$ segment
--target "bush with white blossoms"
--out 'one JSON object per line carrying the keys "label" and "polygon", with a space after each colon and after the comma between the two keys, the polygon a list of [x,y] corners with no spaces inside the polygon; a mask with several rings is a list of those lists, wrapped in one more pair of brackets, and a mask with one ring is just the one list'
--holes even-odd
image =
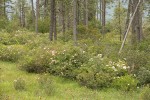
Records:
{"label": "bush with white blossoms", "polygon": [[73,79],[74,77],[75,79],[76,74],[76,70],[82,66],[83,64],[83,63],[87,62],[88,58],[88,55],[86,55],[85,51],[82,50],[76,47],[77,48],[68,47],[70,48],[65,49],[61,51],[59,51],[59,53],[53,58],[55,63],[50,64],[48,71],[53,74],[69,78]]}
{"label": "bush with white blossoms", "polygon": [[109,62],[106,66],[114,70],[114,71],[118,76],[122,76],[128,73],[129,70],[130,72],[130,66],[127,66],[126,62],[121,60],[120,60],[117,62],[109,61]]}
{"label": "bush with white blossoms", "polygon": [[81,68],[79,68],[77,77],[76,77],[78,82],[82,85],[92,88],[103,88],[110,87],[111,85],[111,83],[115,74],[114,73],[112,69],[106,66],[104,65],[106,65],[108,61],[107,57],[102,57],[102,54],[99,54],[89,59],[88,62],[83,64]]}
{"label": "bush with white blossoms", "polygon": [[24,46],[20,45],[9,45],[11,46],[0,45],[1,49],[0,47],[0,60],[6,61],[10,61],[14,62],[18,61],[21,57],[27,53],[27,50]]}
{"label": "bush with white blossoms", "polygon": [[[46,72],[48,67],[49,67],[50,64],[56,62],[55,59],[52,58],[57,54],[56,50],[53,49],[53,50],[50,48],[46,46],[44,48],[40,47],[35,49],[33,49],[29,52],[27,53],[29,54],[24,55],[22,59],[19,61],[19,65],[21,69],[26,70],[28,72],[32,72],[37,73]],[[55,50],[55,54],[54,52]]]}

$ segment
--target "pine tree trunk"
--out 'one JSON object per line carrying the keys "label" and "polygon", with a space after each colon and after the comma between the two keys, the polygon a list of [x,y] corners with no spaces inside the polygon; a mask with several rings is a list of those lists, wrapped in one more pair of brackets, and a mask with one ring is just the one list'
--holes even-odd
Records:
{"label": "pine tree trunk", "polygon": [[54,40],[57,40],[57,35],[56,22],[56,1],[54,0],[54,9],[53,7],[54,11],[54,21],[53,30],[54,32],[53,31],[54,35]]}
{"label": "pine tree trunk", "polygon": [[105,32],[105,22],[106,10],[106,1],[104,0],[102,0],[102,33],[104,36]]}
{"label": "pine tree trunk", "polygon": [[50,41],[53,41],[53,37],[54,27],[53,29],[54,25],[54,22],[55,24],[54,19],[55,19],[54,16],[54,4],[55,0],[51,0],[50,5],[51,9],[50,20],[50,34],[49,35]]}
{"label": "pine tree trunk", "polygon": [[32,12],[32,21],[33,25],[35,22],[35,18],[34,5],[33,0],[31,0]]}
{"label": "pine tree trunk", "polygon": [[36,17],[35,26],[35,30],[37,34],[38,32],[38,25],[39,13],[39,0],[36,0]]}
{"label": "pine tree trunk", "polygon": [[99,0],[100,13],[100,18],[101,24],[102,26],[102,0]]}
{"label": "pine tree trunk", "polygon": [[84,0],[84,14],[83,12],[84,16],[83,14],[84,18],[84,25],[87,26],[88,26],[88,0]]}
{"label": "pine tree trunk", "polygon": [[[142,15],[141,11],[142,13],[141,6],[142,3],[141,3],[137,10],[137,13],[136,11],[135,16],[133,20],[132,27],[132,44],[136,46],[138,42],[140,42],[142,39]],[[133,0],[133,2],[132,6],[133,4],[132,9],[132,14],[134,12],[136,8],[139,1],[140,0]]]}
{"label": "pine tree trunk", "polygon": [[[50,41],[57,40],[57,36],[56,23],[56,9],[55,5],[56,7],[55,0],[51,0],[51,4],[50,2],[51,6],[50,4],[51,8],[50,21],[51,21],[50,26],[50,31],[49,35]],[[54,38],[53,39],[53,37],[54,37]]]}
{"label": "pine tree trunk", "polygon": [[61,19],[61,21],[63,36],[65,33],[65,8],[64,1],[61,1],[60,6]]}
{"label": "pine tree trunk", "polygon": [[77,44],[77,35],[76,37],[77,33],[77,0],[74,0],[73,5],[73,37],[75,47]]}
{"label": "pine tree trunk", "polygon": [[124,38],[129,24],[130,19],[131,15],[130,17],[131,11],[131,0],[129,0],[128,4],[128,8],[126,21],[124,32],[123,34],[123,38]]}

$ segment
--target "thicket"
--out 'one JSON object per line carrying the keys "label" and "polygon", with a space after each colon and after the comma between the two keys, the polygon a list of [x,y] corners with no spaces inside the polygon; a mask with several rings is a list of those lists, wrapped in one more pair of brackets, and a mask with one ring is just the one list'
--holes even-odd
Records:
{"label": "thicket", "polygon": [[[150,83],[150,42],[150,37],[148,34],[146,37],[138,46],[133,48],[129,46],[126,47],[121,55],[118,55],[119,48],[121,43],[118,38],[116,34],[112,33],[107,33],[103,40],[97,29],[93,28],[87,30],[82,26],[78,26],[78,31],[82,34],[78,34],[78,46],[72,46],[73,42],[69,37],[66,41],[62,34],[58,34],[58,37],[62,37],[63,39],[56,42],[50,42],[47,38],[49,34],[42,34],[36,35],[27,31],[22,30],[10,33],[4,32],[0,32],[0,60],[18,62],[20,69],[26,70],[27,72],[34,73],[40,73],[47,72],[51,74],[71,79],[76,80],[80,84],[87,87],[92,88],[103,88],[112,87],[126,91],[134,90],[138,86],[146,85]],[[69,30],[66,34],[70,34]],[[110,39],[115,38],[117,39]]]}

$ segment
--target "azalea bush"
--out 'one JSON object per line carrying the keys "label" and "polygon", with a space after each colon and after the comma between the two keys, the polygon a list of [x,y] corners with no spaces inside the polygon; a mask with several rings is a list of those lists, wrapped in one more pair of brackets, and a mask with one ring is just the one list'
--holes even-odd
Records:
{"label": "azalea bush", "polygon": [[11,45],[20,44],[24,44],[28,42],[29,41],[35,39],[33,38],[37,36],[33,33],[27,32],[29,31],[22,30],[18,30],[11,33],[7,33],[7,32],[0,33],[0,43],[4,44],[5,45]]}
{"label": "azalea bush", "polygon": [[40,47],[39,48],[33,49],[32,50],[27,53],[29,54],[24,55],[22,59],[19,61],[19,67],[22,69],[27,71],[28,72],[32,72],[37,73],[46,72],[47,69],[52,61],[52,56],[54,51],[52,50],[48,47],[43,47],[45,48]]}
{"label": "azalea bush", "polygon": [[87,56],[84,50],[83,52],[83,50],[79,48],[74,48],[70,47],[66,49],[64,49],[58,52],[56,56],[53,58],[53,62],[50,64],[49,68],[49,72],[53,74],[58,75],[69,78],[75,78],[76,74],[75,70],[76,70],[81,67],[81,65],[87,61],[88,57],[88,54]]}
{"label": "azalea bush", "polygon": [[113,69],[110,68],[106,66],[106,64],[108,61],[108,59],[107,58],[103,58],[102,55],[103,54],[99,54],[89,59],[87,63],[84,63],[80,69],[78,70],[77,81],[82,85],[92,88],[100,88],[109,87],[111,85],[111,81],[113,80],[114,73]]}
{"label": "azalea bush", "polygon": [[21,45],[11,45],[9,46],[1,45],[0,52],[0,60],[7,61],[17,62],[22,56],[26,54],[28,50],[23,46]]}

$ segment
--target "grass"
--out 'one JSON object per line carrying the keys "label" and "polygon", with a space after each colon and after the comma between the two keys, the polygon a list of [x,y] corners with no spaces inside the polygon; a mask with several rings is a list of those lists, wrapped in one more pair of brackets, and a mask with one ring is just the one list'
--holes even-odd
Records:
{"label": "grass", "polygon": [[[2,98],[3,98],[2,100],[139,100],[139,95],[140,93],[136,91],[132,92],[126,92],[118,91],[114,89],[100,90],[92,90],[85,87],[83,87],[77,84],[76,82],[58,77],[54,76],[51,77],[53,77],[55,92],[53,95],[49,96],[45,93],[43,89],[40,88],[38,82],[38,78],[43,75],[37,74],[33,74],[27,73],[18,69],[17,66],[17,64],[8,62],[4,62],[0,61],[0,86],[1,92],[0,94],[3,93]],[[24,91],[16,91],[13,85],[14,80],[18,79],[19,77],[23,78],[25,80],[26,86]],[[0,98],[1,99],[1,96]]]}

